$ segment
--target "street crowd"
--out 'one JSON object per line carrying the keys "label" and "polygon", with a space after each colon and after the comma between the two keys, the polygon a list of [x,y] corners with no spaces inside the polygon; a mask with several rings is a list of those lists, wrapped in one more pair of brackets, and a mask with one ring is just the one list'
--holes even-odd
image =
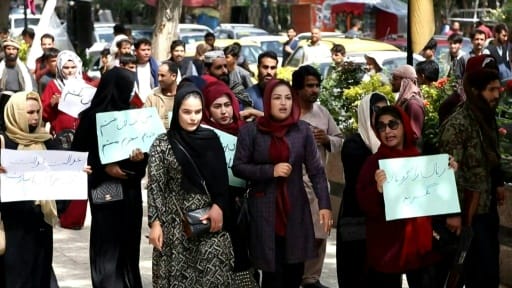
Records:
{"label": "street crowd", "polygon": [[[415,66],[403,65],[386,74],[378,60],[368,56],[366,79],[375,75],[397,95],[395,103],[377,91],[363,96],[357,109],[358,125],[355,135],[343,135],[330,113],[318,101],[323,79],[314,65],[316,59],[331,54],[333,62],[326,77],[334,77],[343,71],[345,48],[340,43],[328,48],[322,44],[320,30],[314,27],[304,56],[308,63],[293,71],[291,83],[277,78],[278,58],[276,52],[266,51],[258,56],[256,84],[237,42],[221,50],[215,46],[215,34],[207,33],[192,59],[185,58],[185,42],[175,39],[170,46],[170,58],[163,61],[152,56],[151,40],[145,39],[132,40],[118,23],[114,28],[115,39],[111,46],[102,52],[100,79],[91,78],[84,73],[82,61],[75,52],[54,48],[54,36],[45,33],[39,40],[29,28],[23,34],[26,42],[40,41],[44,54],[33,63],[23,63],[19,58],[20,44],[11,38],[3,38],[0,72],[2,148],[20,150],[68,150],[88,152],[87,175],[91,211],[90,268],[93,288],[142,287],[139,263],[142,218],[147,216],[150,228],[149,242],[153,247],[153,287],[325,287],[320,281],[327,240],[332,228],[336,228],[338,282],[340,287],[402,287],[402,274],[406,275],[409,287],[499,287],[498,205],[503,205],[505,195],[496,112],[500,97],[501,81],[511,76],[507,25],[497,24],[492,35],[477,28],[470,34],[473,48],[468,55],[461,51],[462,35],[454,28],[447,37],[451,48],[441,64],[434,59],[436,44],[432,39],[421,53],[426,59]],[[447,65],[446,75],[455,79],[456,86],[439,110],[439,139],[434,151],[450,155],[445,167],[455,171],[461,213],[386,221],[383,196],[387,173],[379,167],[379,160],[423,155],[422,134],[425,117],[425,105],[419,86],[430,85],[439,79],[440,65]],[[71,229],[82,229],[88,200],[37,200],[1,203],[0,210],[5,232],[5,253],[0,257],[1,287],[59,287],[52,268],[53,225]],[[157,136],[148,153],[136,148],[126,159],[113,163],[101,164],[95,116],[99,113],[154,107],[167,131]],[[324,166],[329,153],[340,152],[346,182],[337,227],[333,227],[329,187]],[[97,88],[90,106],[74,117],[60,110],[58,105],[65,87],[80,82]],[[220,138],[211,127],[237,137],[236,151],[230,168]],[[461,270],[454,263],[462,238],[471,238]],[[116,190],[122,192],[120,197],[100,202],[93,200],[95,192]],[[141,180],[148,192],[148,215],[143,215]],[[289,45],[296,33],[291,27],[283,50],[285,57],[291,53]],[[232,185],[229,173],[245,181],[243,187]],[[488,36],[495,38],[484,48]]]}

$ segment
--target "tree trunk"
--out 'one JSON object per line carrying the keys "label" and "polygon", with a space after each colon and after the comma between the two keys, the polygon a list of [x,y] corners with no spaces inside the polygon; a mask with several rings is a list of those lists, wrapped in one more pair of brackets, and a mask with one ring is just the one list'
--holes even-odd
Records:
{"label": "tree trunk", "polygon": [[158,0],[158,10],[155,23],[155,28],[152,45],[152,56],[161,61],[165,60],[169,58],[170,45],[173,40],[178,38],[178,33],[177,33],[179,21],[182,9],[182,0]]}
{"label": "tree trunk", "polygon": [[10,1],[7,1],[3,0],[5,1],[0,1],[0,28],[9,28],[9,19],[10,5]]}

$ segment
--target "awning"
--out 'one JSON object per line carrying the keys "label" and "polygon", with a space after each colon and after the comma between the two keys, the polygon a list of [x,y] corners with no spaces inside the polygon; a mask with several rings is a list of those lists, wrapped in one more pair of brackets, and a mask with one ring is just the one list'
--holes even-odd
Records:
{"label": "awning", "polygon": [[216,7],[217,5],[217,0],[183,0],[183,6],[188,7]]}
{"label": "awning", "polygon": [[337,14],[342,13],[357,15],[361,15],[365,12],[364,11],[366,3],[339,3],[337,4],[333,4],[331,7],[331,13]]}

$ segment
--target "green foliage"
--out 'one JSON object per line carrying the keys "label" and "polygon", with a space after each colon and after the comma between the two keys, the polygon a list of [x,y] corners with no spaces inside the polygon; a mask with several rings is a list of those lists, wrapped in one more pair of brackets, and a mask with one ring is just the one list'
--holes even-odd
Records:
{"label": "green foliage", "polygon": [[389,103],[395,103],[395,98],[390,85],[386,85],[382,83],[381,79],[379,74],[375,74],[370,77],[370,80],[361,82],[360,84],[349,88],[344,91],[344,95],[346,100],[349,104],[346,111],[346,117],[350,119],[349,123],[346,123],[345,129],[346,133],[354,133],[357,129],[357,115],[358,107],[362,98],[366,95],[370,94],[374,92],[378,92],[386,96]]}
{"label": "green foliage", "polygon": [[23,41],[20,41],[20,48],[18,52],[18,57],[21,61],[25,63],[27,59],[29,50],[29,46]]}
{"label": "green foliage", "polygon": [[510,91],[506,91],[502,96],[501,102],[497,109],[497,123],[499,128],[498,130],[500,138],[500,153],[502,157],[501,161],[502,169],[504,172],[506,181],[511,183],[512,179],[512,130],[511,132],[512,124],[512,96]]}
{"label": "green foliage", "polygon": [[435,149],[438,145],[439,127],[440,123],[439,122],[438,112],[440,104],[453,93],[456,88],[456,81],[452,78],[443,78],[430,85],[422,85],[420,88],[424,100],[425,116],[423,127],[422,139],[425,147],[430,147]]}
{"label": "green foliage", "polygon": [[322,105],[327,109],[342,131],[352,126],[352,117],[350,113],[353,104],[353,100],[344,96],[344,91],[353,86],[360,84],[362,71],[361,65],[350,62],[344,62],[340,68],[330,67],[330,73],[323,82],[319,100]]}

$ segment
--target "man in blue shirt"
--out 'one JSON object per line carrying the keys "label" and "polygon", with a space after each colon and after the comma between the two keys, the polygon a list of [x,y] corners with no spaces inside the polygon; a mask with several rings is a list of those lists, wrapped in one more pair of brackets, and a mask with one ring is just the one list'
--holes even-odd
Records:
{"label": "man in blue shirt", "polygon": [[253,108],[260,111],[263,111],[263,95],[265,84],[270,80],[274,79],[276,76],[278,61],[277,54],[272,51],[265,51],[258,56],[258,66],[257,64],[258,71],[258,83],[248,88],[247,91],[251,99],[253,104]]}

